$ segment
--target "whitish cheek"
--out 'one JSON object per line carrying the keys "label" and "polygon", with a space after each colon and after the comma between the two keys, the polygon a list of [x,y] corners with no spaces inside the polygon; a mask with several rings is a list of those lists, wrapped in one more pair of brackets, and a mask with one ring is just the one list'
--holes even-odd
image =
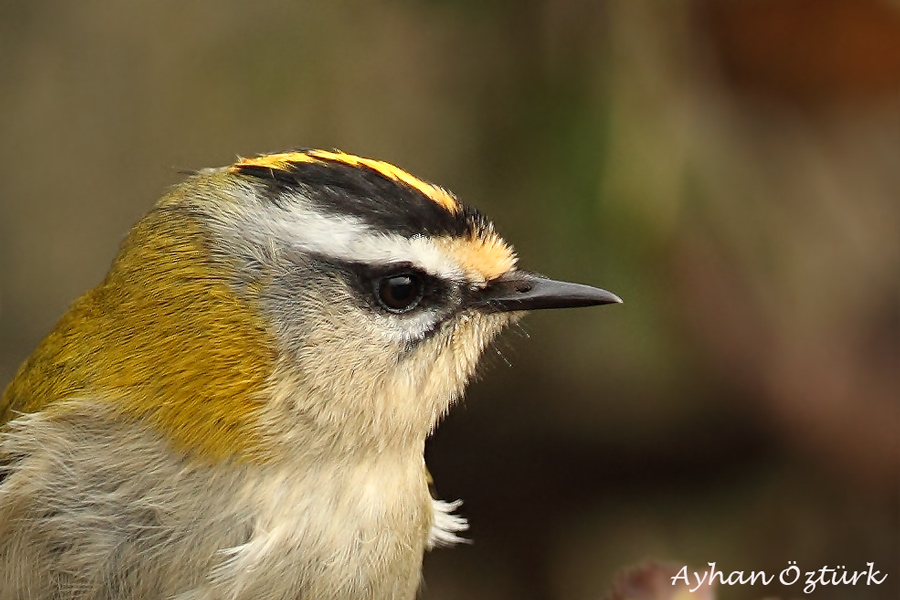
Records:
{"label": "whitish cheek", "polygon": [[473,314],[460,321],[453,334],[451,342],[448,346],[448,352],[452,352],[457,372],[459,377],[465,379],[469,378],[479,363],[487,346],[498,336],[510,320],[508,314],[488,315]]}

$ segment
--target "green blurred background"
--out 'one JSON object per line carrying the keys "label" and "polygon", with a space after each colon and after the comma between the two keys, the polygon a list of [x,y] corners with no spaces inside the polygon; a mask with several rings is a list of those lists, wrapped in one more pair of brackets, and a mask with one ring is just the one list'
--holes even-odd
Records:
{"label": "green blurred background", "polygon": [[[828,565],[862,570],[870,560],[890,577],[880,586],[820,588],[812,598],[896,599],[900,590],[900,294],[900,2],[884,0],[462,0],[338,2],[84,2],[0,2],[0,386],[8,382],[19,364],[77,295],[101,280],[125,232],[185,170],[227,164],[237,156],[311,145],[382,158],[447,187],[491,215],[530,269],[608,288],[625,298],[625,306],[535,314],[502,340],[464,402],[441,427],[428,447],[429,464],[444,498],[463,497],[474,543],[426,557],[424,599],[601,599],[620,569],[650,558],[693,567],[779,572],[792,559],[805,571]],[[801,598],[801,587],[721,587],[720,599]]]}

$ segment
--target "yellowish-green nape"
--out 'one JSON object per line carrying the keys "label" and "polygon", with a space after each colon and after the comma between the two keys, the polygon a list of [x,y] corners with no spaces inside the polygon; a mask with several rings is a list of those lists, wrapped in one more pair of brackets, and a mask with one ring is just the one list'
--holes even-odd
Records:
{"label": "yellowish-green nape", "polygon": [[[199,225],[176,211],[154,210],[138,223],[123,244],[122,249],[105,280],[73,303],[72,307],[26,361],[0,398],[0,425],[24,413],[53,410],[68,400],[88,399],[106,401],[126,418],[143,419],[164,431],[178,445],[211,459],[239,458],[262,462],[266,452],[255,421],[267,381],[278,354],[261,318],[224,283],[224,273],[212,272],[203,243],[205,233]],[[177,188],[169,196],[176,199],[182,192]]]}
{"label": "yellowish-green nape", "polygon": [[422,180],[392,164],[386,162],[336,151],[316,150],[307,150],[264,155],[251,158],[242,158],[229,168],[232,173],[237,172],[243,167],[260,167],[289,172],[292,164],[309,163],[337,162],[356,167],[365,167],[373,170],[386,177],[414,188],[449,212],[457,212],[462,208],[457,200],[446,190]]}

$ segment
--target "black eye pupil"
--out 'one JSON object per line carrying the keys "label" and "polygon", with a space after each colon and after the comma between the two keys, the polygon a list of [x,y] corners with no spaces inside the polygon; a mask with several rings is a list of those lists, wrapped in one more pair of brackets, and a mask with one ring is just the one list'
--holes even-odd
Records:
{"label": "black eye pupil", "polygon": [[422,278],[414,274],[399,274],[381,278],[378,282],[378,299],[384,307],[393,312],[405,312],[412,309],[418,304],[422,297],[423,285]]}

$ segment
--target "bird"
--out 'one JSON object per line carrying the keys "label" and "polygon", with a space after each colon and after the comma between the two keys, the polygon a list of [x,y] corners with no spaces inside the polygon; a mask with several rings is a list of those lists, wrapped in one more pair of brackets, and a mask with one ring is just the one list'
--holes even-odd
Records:
{"label": "bird", "polygon": [[126,236],[104,280],[77,300],[19,369],[0,400],[0,598],[10,600],[405,600],[418,594],[424,551],[459,541],[467,525],[454,503],[432,497],[424,455],[424,442],[461,395],[485,351],[501,331],[529,311],[619,303],[617,295],[588,285],[558,281],[518,268],[517,255],[488,218],[446,190],[387,162],[334,150],[300,149],[241,158],[229,166],[193,171],[163,196]]}

